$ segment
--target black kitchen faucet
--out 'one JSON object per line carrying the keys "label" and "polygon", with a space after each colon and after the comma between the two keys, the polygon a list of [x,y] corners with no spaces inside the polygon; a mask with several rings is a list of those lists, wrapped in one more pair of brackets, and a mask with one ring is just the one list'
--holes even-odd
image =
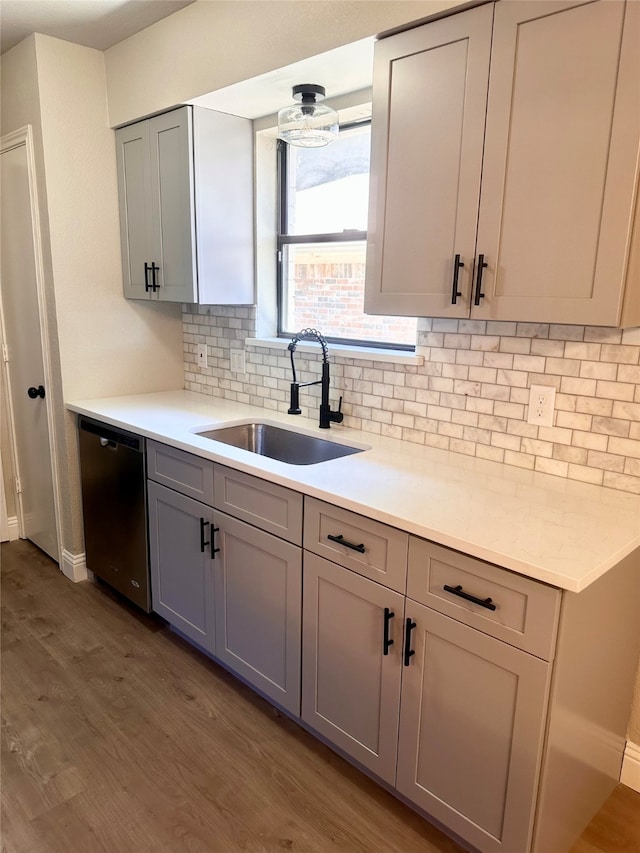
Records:
{"label": "black kitchen faucet", "polygon": [[[290,352],[293,380],[290,386],[290,406],[288,410],[288,414],[301,414],[299,403],[299,388],[319,384],[321,385],[321,400],[319,412],[319,428],[329,429],[332,422],[341,423],[344,416],[341,411],[342,397],[340,397],[337,411],[331,410],[329,400],[329,388],[330,380],[328,346],[326,341],[322,334],[314,329],[308,328],[302,330],[295,335],[288,347]],[[294,359],[294,353],[298,343],[302,340],[315,340],[321,345],[323,356],[321,379],[316,381],[301,383],[297,381]]]}

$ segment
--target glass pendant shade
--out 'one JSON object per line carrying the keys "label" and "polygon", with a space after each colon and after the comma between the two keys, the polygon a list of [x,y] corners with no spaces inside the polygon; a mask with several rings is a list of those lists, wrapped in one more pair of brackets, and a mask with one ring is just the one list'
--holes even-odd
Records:
{"label": "glass pendant shade", "polygon": [[302,147],[320,147],[328,144],[337,138],[339,130],[338,125],[338,115],[336,111],[325,105],[316,102],[323,99],[325,95],[324,87],[314,84],[303,84],[293,87],[292,93],[294,98],[300,103],[281,109],[278,113],[278,137],[291,145]]}

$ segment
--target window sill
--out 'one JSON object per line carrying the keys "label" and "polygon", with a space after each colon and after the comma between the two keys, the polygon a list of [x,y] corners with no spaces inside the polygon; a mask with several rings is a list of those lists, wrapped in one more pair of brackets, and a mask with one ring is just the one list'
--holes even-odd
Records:
{"label": "window sill", "polygon": [[[424,357],[414,352],[396,351],[381,348],[353,346],[330,343],[329,350],[331,355],[340,357],[371,361],[420,366],[424,363]],[[283,350],[287,349],[289,342],[287,338],[267,337],[245,339],[245,346],[249,348],[262,347]],[[309,352],[320,352],[318,343],[301,341],[297,346],[297,350]]]}

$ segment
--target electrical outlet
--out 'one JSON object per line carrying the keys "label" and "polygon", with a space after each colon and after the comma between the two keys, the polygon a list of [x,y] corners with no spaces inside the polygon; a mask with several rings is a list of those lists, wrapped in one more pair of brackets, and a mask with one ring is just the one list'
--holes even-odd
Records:
{"label": "electrical outlet", "polygon": [[245,351],[241,349],[232,349],[230,356],[231,371],[238,373],[246,373],[246,368]]}
{"label": "electrical outlet", "polygon": [[535,425],[552,427],[553,423],[553,417],[556,391],[555,387],[539,385],[531,385],[530,389],[529,404],[527,422]]}
{"label": "electrical outlet", "polygon": [[200,368],[207,368],[207,345],[203,343],[197,344],[197,363]]}

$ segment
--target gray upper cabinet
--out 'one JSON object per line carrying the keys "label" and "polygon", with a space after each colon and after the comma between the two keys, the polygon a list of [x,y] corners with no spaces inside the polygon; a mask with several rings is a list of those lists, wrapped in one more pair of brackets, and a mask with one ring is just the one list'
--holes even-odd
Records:
{"label": "gray upper cabinet", "polygon": [[372,178],[365,310],[374,313],[604,325],[637,325],[640,321],[639,303],[631,291],[630,263],[640,132],[640,4],[619,0],[527,2],[487,4],[380,41],[376,48],[373,103]]}
{"label": "gray upper cabinet", "polygon": [[253,238],[253,148],[251,123],[244,119],[196,107],[186,106],[120,129],[116,135],[124,293],[127,298],[210,304],[252,304],[254,299]]}
{"label": "gray upper cabinet", "polygon": [[465,265],[459,272],[459,289],[469,291],[477,222],[493,9],[492,3],[377,42],[374,63],[370,206],[368,232],[365,307],[367,312],[399,315],[463,317],[469,314],[468,297],[451,304],[454,257],[458,254]]}

